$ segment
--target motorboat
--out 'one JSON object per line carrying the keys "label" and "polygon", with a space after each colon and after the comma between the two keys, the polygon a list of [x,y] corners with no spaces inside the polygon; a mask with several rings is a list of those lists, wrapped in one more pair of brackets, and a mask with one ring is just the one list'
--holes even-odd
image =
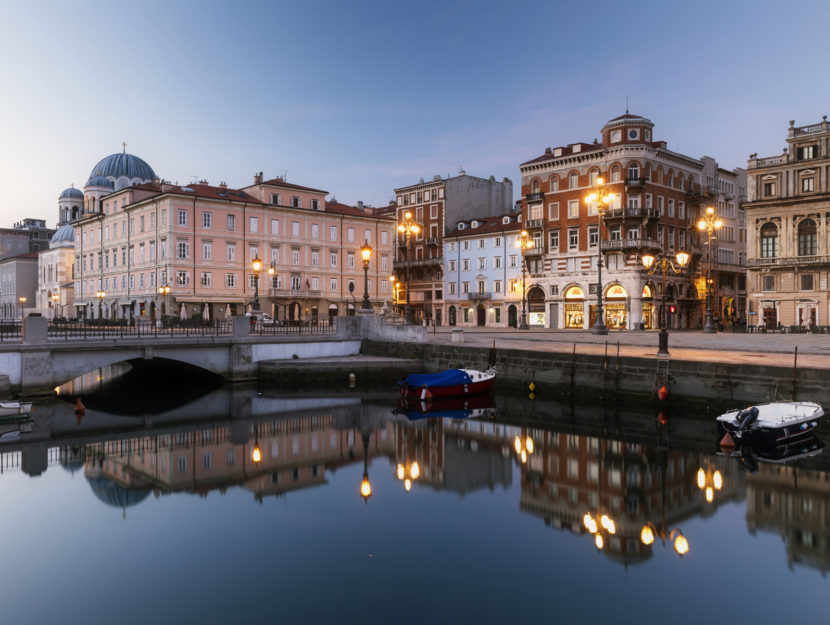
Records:
{"label": "motorboat", "polygon": [[484,372],[472,369],[449,369],[439,373],[427,374],[411,374],[398,383],[401,395],[403,397],[425,400],[436,398],[458,397],[483,393],[490,390],[496,375],[496,367],[491,367]]}
{"label": "motorboat", "polygon": [[32,411],[33,402],[7,401],[0,401],[0,419],[7,418],[11,418],[27,415]]}
{"label": "motorboat", "polygon": [[731,410],[717,417],[717,423],[721,435],[729,433],[736,444],[778,445],[784,442],[807,437],[817,427],[818,421],[824,414],[822,407],[814,402],[783,401],[757,405],[742,409]]}
{"label": "motorboat", "polygon": [[405,397],[401,398],[399,407],[395,412],[399,414],[403,414],[411,421],[429,418],[448,418],[452,419],[489,418],[495,415],[495,401],[490,393],[481,393],[471,396],[432,400],[422,400]]}
{"label": "motorboat", "polygon": [[791,440],[779,445],[749,445],[741,446],[736,449],[722,449],[721,453],[737,460],[747,472],[753,473],[758,470],[761,463],[785,465],[801,460],[814,457],[823,453],[824,443],[813,434],[808,434],[807,436],[798,440]]}

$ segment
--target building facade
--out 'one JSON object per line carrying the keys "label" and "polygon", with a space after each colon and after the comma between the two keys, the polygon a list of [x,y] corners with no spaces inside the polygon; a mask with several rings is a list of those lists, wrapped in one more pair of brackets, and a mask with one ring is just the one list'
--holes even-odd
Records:
{"label": "building facade", "polygon": [[459,221],[453,230],[446,234],[443,241],[444,251],[444,317],[448,325],[471,326],[517,327],[521,309],[522,250],[515,245],[522,230],[521,213],[509,213],[493,217],[483,217]]}
{"label": "building facade", "polygon": [[38,284],[36,305],[41,314],[50,319],[74,316],[74,229],[70,222],[74,215],[76,219],[81,215],[84,198],[84,194],[73,186],[64,190],[59,197],[58,202],[59,216],[56,231],[49,243],[48,249],[40,252],[38,259]]}
{"label": "building facade", "polygon": [[0,259],[0,318],[9,320],[20,319],[36,307],[38,252],[28,252],[20,255]]}
{"label": "building facade", "polygon": [[830,125],[824,115],[821,122],[799,127],[790,121],[786,147],[781,155],[760,158],[755,154],[750,155],[747,169],[749,202],[745,205],[748,224],[748,282],[752,322],[770,328],[778,326],[807,326],[830,325],[830,300],[828,296],[828,272],[830,268],[830,179]]}
{"label": "building facade", "polygon": [[420,228],[419,234],[410,236],[408,247],[406,234],[398,232],[394,267],[396,280],[400,285],[397,295],[398,309],[403,311],[408,300],[414,318],[428,320],[438,325],[444,324],[444,276],[443,241],[445,234],[455,227],[459,221],[502,214],[510,211],[512,204],[512,182],[506,178],[499,182],[492,176],[488,179],[469,176],[462,170],[458,176],[444,178],[437,176],[427,183],[422,179],[417,184],[396,189],[396,218],[398,226],[407,222],[407,214]]}
{"label": "building facade", "polygon": [[49,242],[55,230],[46,227],[45,220],[28,218],[14,224],[13,228],[0,228],[0,258],[15,256],[29,252],[36,252],[41,250],[48,249]]}
{"label": "building facade", "polygon": [[[599,141],[546,149],[544,154],[521,165],[524,224],[534,241],[535,256],[527,259],[534,292],[544,296],[544,314],[533,317],[536,324],[554,328],[591,328],[595,323],[599,250],[603,257],[602,291],[606,324],[609,329],[657,328],[662,314],[670,327],[702,327],[704,318],[705,266],[696,224],[701,207],[709,200],[701,192],[703,161],[669,150],[665,141],[653,140],[653,122],[643,117],[627,113],[604,124]],[[641,260],[647,254],[660,258],[673,259],[680,250],[691,254],[691,263],[678,273],[666,273],[666,310],[662,307],[663,291],[661,273],[648,273]],[[599,178],[605,182],[604,190],[612,202],[600,212],[595,201],[587,201]]]}
{"label": "building facade", "polygon": [[[166,315],[184,318],[222,319],[249,311],[257,295],[262,309],[282,320],[316,323],[340,314],[350,314],[363,290],[364,275],[359,249],[367,241],[374,249],[369,300],[379,307],[390,289],[387,277],[391,266],[394,220],[375,217],[373,210],[326,203],[326,191],[292,184],[279,179],[264,181],[261,173],[254,176],[254,184],[243,189],[231,189],[224,183],[214,187],[204,181],[184,187],[162,181],[132,182],[119,189],[106,186],[100,175],[93,176],[84,191],[95,191],[85,204],[82,216],[75,223],[75,305],[78,316],[91,317],[156,319]],[[121,168],[146,174],[150,167],[131,166],[129,158]],[[115,180],[128,177],[117,167],[108,169]],[[258,276],[252,267],[255,257],[263,263]]]}

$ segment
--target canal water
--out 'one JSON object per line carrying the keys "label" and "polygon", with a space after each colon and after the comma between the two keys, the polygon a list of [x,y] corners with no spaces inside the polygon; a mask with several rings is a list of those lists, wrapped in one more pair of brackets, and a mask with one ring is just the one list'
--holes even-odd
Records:
{"label": "canal water", "polygon": [[[0,577],[3,623],[420,623],[603,622],[623,623],[780,622],[827,618],[830,556],[830,464],[818,440],[765,459],[749,450],[729,458],[717,452],[710,416],[606,403],[589,406],[500,396],[463,405],[400,408],[391,388],[358,394],[345,388],[306,394],[280,394],[249,388],[221,387],[208,391],[163,391],[158,380],[149,387],[110,367],[61,388],[55,399],[41,401],[20,440],[0,443],[0,535],[4,536]],[[74,397],[82,396],[87,411],[75,415]]]}

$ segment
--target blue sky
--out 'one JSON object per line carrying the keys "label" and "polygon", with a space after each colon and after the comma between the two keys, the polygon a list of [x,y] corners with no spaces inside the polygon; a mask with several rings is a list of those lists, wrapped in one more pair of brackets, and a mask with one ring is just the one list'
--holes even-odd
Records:
{"label": "blue sky", "polygon": [[341,202],[387,204],[395,187],[464,169],[471,175],[511,177],[518,198],[520,162],[540,155],[545,147],[593,140],[606,120],[623,113],[628,96],[631,110],[655,121],[655,138],[690,156],[711,155],[727,168],[745,165],[748,154],[774,155],[783,148],[789,119],[807,125],[830,113],[830,89],[825,66],[830,54],[830,2],[811,2],[513,2],[145,2],[137,3],[4,1],[0,25],[0,75],[4,89],[0,119],[0,227],[27,216],[56,220],[56,196],[71,183],[82,187],[95,163],[127,141],[127,151],[144,158],[160,176],[182,184],[196,177],[240,187],[251,182],[256,171],[327,190]]}

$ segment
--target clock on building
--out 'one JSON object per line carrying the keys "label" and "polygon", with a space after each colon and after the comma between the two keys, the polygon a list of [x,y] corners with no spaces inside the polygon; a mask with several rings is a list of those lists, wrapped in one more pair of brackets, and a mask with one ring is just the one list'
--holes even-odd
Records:
{"label": "clock on building", "polygon": [[633,129],[633,128],[628,130],[628,137],[630,140],[634,140],[638,139],[639,135],[639,130],[637,129]]}

